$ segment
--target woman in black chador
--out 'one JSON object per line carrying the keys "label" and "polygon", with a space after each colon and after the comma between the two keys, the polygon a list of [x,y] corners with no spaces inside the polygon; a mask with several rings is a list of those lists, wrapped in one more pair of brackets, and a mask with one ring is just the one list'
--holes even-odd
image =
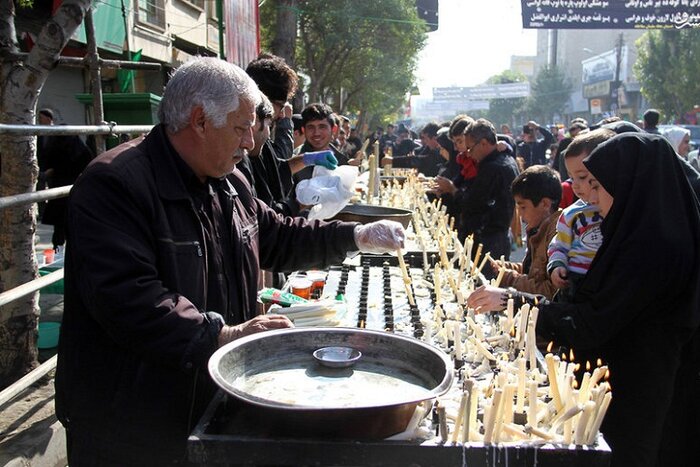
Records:
{"label": "woman in black chador", "polygon": [[[612,449],[612,466],[659,466],[697,465],[697,440],[690,443],[680,439],[698,426],[698,391],[687,388],[698,386],[698,355],[695,335],[700,319],[700,214],[697,200],[679,159],[667,141],[657,135],[626,133],[615,137],[599,146],[584,162],[591,174],[591,187],[595,194],[592,204],[597,204],[605,218],[601,226],[604,241],[571,304],[541,302],[537,330],[539,336],[574,348],[578,354],[598,355],[606,360],[611,372],[612,402],[601,430]],[[477,293],[470,300],[470,306],[479,307],[488,298]],[[508,292],[503,292],[501,299],[507,299]]]}

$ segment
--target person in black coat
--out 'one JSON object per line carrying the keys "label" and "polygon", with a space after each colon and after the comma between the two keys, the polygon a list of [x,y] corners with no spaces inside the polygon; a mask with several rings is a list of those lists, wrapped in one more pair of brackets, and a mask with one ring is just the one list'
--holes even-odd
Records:
{"label": "person in black coat", "polygon": [[[599,356],[609,365],[612,401],[601,430],[612,449],[612,466],[691,466],[700,463],[695,439],[688,438],[698,431],[698,401],[700,362],[697,331],[700,318],[700,208],[681,162],[671,146],[661,136],[639,133],[623,133],[600,145],[583,162],[591,174],[591,203],[597,205],[604,218],[601,228],[604,240],[591,266],[570,303],[551,303],[539,296],[537,333],[540,337],[575,349],[576,355]],[[510,296],[520,300],[534,300],[534,296],[485,286],[473,292],[467,303],[478,311],[502,309]]]}
{"label": "person in black coat", "polygon": [[[54,188],[72,185],[94,156],[85,143],[76,135],[57,135],[51,136],[43,152],[45,168],[43,172],[48,188]],[[67,198],[63,197],[48,201],[41,217],[42,223],[54,226],[52,237],[53,247],[56,251],[65,244],[65,221],[67,205]]]}

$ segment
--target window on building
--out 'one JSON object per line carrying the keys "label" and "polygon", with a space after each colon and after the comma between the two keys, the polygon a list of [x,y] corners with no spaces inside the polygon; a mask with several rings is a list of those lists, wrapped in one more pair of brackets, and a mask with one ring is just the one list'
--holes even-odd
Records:
{"label": "window on building", "polygon": [[135,0],[136,6],[136,23],[144,24],[155,27],[161,30],[165,30],[165,0]]}

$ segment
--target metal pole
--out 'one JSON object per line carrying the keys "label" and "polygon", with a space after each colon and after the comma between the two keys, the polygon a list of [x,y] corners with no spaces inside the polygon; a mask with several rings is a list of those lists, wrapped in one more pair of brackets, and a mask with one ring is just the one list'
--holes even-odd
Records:
{"label": "metal pole", "polygon": [[[86,58],[89,65],[92,92],[93,96],[93,113],[94,123],[101,124],[104,120],[103,104],[102,99],[101,72],[99,64],[99,57],[95,37],[92,9],[88,9],[85,16],[85,26],[87,38],[88,51]],[[105,151],[105,141],[100,135],[96,135],[95,140],[97,156]]]}
{"label": "metal pole", "polygon": [[218,21],[219,47],[219,59],[226,60],[225,50],[224,43],[224,34],[225,24],[223,16],[223,0],[216,0],[216,10]]}
{"label": "metal pole", "polygon": [[98,125],[22,125],[0,124],[0,135],[7,134],[12,134],[16,136],[49,135],[107,135],[149,133],[154,125],[118,125],[113,122]]}
{"label": "metal pole", "polygon": [[10,208],[12,207],[51,200],[67,196],[72,188],[72,184],[67,186],[53,188],[36,192],[27,193],[16,195],[12,195],[0,198],[0,209]]}

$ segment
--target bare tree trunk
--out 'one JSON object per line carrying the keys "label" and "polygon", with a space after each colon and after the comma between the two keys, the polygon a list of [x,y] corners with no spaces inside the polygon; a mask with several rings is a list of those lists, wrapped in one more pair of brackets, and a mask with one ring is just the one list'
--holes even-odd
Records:
{"label": "bare tree trunk", "polygon": [[[61,6],[43,28],[34,47],[24,63],[5,60],[0,67],[0,122],[10,124],[34,124],[38,97],[51,69],[55,67],[61,51],[82,21],[92,0],[64,0]],[[39,316],[38,294],[33,294],[0,307],[0,387],[5,387],[37,365],[38,352],[36,346],[37,325]],[[38,272],[34,252],[34,245],[36,226],[36,204],[1,210],[0,215],[0,292],[9,290],[37,277]],[[36,154],[36,137],[4,135],[0,142],[0,197],[35,191],[38,173]],[[14,2],[10,0],[0,0],[0,54],[7,57],[18,51],[14,25]]]}
{"label": "bare tree trunk", "polygon": [[277,8],[275,35],[271,43],[272,53],[285,59],[290,66],[295,67],[295,49],[297,34],[297,16],[296,12],[297,0],[276,0]]}

